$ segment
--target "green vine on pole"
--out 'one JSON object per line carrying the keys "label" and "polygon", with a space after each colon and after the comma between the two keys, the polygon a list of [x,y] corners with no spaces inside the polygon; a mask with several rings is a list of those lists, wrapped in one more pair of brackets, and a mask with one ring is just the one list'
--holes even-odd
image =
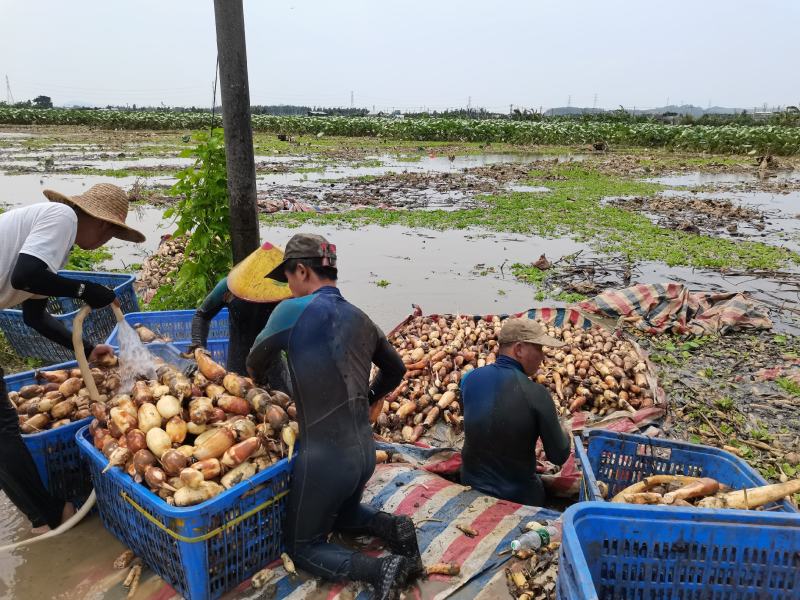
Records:
{"label": "green vine on pole", "polygon": [[153,310],[166,310],[196,307],[232,266],[226,161],[223,130],[214,128],[211,132],[196,132],[192,139],[197,145],[182,152],[181,157],[195,157],[195,163],[177,174],[177,181],[170,190],[169,194],[179,198],[175,206],[165,210],[164,218],[177,217],[175,236],[190,235],[185,252],[186,258],[177,273],[173,284],[161,287],[148,307]]}

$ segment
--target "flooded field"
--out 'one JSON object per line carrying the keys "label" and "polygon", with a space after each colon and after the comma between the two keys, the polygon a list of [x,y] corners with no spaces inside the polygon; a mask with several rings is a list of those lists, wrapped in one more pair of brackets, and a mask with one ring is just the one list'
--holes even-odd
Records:
{"label": "flooded field", "polygon": [[[692,290],[748,292],[769,305],[776,332],[799,332],[800,172],[790,160],[768,175],[758,173],[751,157],[726,158],[663,155],[593,154],[585,148],[525,148],[517,152],[473,145],[427,146],[421,143],[306,140],[284,145],[263,137],[256,139],[258,203],[262,214],[261,238],[282,246],[298,230],[320,233],[338,245],[341,291],[388,332],[418,304],[427,313],[513,313],[538,305],[564,305],[579,299],[559,278],[558,263],[574,256],[600,264],[628,264],[631,283],[685,282]],[[164,192],[175,181],[174,172],[192,163],[179,155],[183,134],[146,132],[98,133],[98,140],[84,130],[0,131],[0,206],[6,210],[43,201],[42,189],[77,195],[99,182],[112,182],[130,191],[135,186],[148,191],[129,217],[129,223],[149,236],[143,245],[111,242],[112,257],[102,267],[133,271],[158,248],[161,235],[173,232],[175,223],[162,217],[164,207],[174,201]],[[54,542],[0,555],[0,597],[39,598],[122,598],[121,575],[110,566],[122,549],[93,516]],[[0,545],[29,536],[27,523],[0,494]],[[533,278],[519,273],[542,255],[555,265],[547,278]],[[142,598],[150,591],[161,599],[158,580],[143,581]],[[671,246],[685,246],[683,254],[673,256]],[[612,277],[600,286],[621,284]]]}

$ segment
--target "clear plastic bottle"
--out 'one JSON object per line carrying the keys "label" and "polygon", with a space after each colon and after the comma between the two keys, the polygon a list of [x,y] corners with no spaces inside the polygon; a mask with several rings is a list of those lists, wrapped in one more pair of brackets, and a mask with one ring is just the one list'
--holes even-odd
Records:
{"label": "clear plastic bottle", "polygon": [[511,542],[511,549],[513,553],[523,550],[536,550],[551,543],[551,541],[556,541],[559,536],[559,529],[550,525],[535,529],[524,534]]}

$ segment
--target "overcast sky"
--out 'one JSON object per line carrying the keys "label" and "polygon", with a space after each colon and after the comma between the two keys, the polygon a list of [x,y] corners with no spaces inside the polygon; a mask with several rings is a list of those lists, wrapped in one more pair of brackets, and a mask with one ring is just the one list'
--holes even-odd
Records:
{"label": "overcast sky", "polygon": [[[800,77],[796,74],[800,52],[800,2],[793,0],[674,0],[670,2],[620,1],[456,0],[244,0],[251,97],[252,104],[304,104],[349,107],[352,90],[356,106],[407,109],[467,106],[507,110],[510,104],[529,107],[573,105],[598,107],[655,107],[667,102],[742,107],[795,104],[800,101]],[[49,94],[57,105],[79,101],[97,104],[210,105],[216,50],[212,0],[0,0],[0,77],[7,75],[16,101]]]}

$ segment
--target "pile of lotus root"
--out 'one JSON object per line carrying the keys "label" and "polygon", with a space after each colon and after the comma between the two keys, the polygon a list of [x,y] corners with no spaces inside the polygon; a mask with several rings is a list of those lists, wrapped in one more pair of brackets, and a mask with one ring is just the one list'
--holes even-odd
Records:
{"label": "pile of lotus root", "polygon": [[[415,316],[389,336],[389,340],[400,354],[407,369],[404,382],[385,399],[382,412],[375,423],[380,434],[394,441],[412,442],[417,440],[441,418],[458,431],[464,426],[458,385],[462,377],[471,370],[495,362],[499,349],[497,338],[503,322],[497,317],[450,316]],[[566,346],[559,348],[544,347],[545,359],[534,380],[548,388],[562,417],[578,411],[585,411],[600,417],[618,410],[632,412],[654,404],[653,394],[647,378],[647,364],[633,343],[600,326],[582,329],[567,322],[561,327],[543,323],[549,335],[565,342]]]}
{"label": "pile of lotus root", "polygon": [[157,380],[138,380],[128,393],[114,395],[107,403],[93,403],[89,409],[95,418],[90,427],[94,445],[110,460],[105,470],[120,468],[136,481],[148,487],[169,503],[178,506],[188,506],[203,502],[263,470],[285,457],[291,458],[298,430],[295,405],[289,396],[279,391],[268,391],[255,387],[250,379],[228,372],[211,358],[205,350],[199,348],[195,354],[199,369],[191,379],[166,363],[157,368]]}

